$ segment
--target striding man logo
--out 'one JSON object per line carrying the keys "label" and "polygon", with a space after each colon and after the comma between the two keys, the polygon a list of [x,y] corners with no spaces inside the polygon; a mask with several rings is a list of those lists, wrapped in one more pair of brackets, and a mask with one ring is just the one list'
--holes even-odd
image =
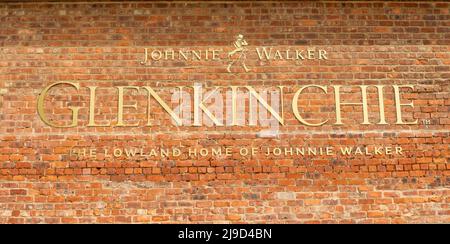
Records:
{"label": "striding man logo", "polygon": [[236,35],[236,40],[233,44],[235,48],[235,49],[229,52],[228,55],[229,62],[227,67],[227,71],[231,73],[231,67],[235,64],[242,66],[244,68],[245,72],[249,72],[251,69],[247,67],[245,63],[246,59],[246,53],[248,44],[243,35],[241,34]]}

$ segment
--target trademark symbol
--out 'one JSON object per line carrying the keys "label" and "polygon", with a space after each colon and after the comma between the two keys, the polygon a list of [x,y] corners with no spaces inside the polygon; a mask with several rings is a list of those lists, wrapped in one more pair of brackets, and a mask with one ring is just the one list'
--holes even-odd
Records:
{"label": "trademark symbol", "polygon": [[423,119],[422,121],[422,125],[423,123],[426,127],[427,126],[432,124],[432,121],[429,119]]}

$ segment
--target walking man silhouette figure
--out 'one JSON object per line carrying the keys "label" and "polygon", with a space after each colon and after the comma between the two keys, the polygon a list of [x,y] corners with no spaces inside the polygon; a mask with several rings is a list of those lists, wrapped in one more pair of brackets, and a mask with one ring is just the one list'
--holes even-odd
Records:
{"label": "walking man silhouette figure", "polygon": [[[231,69],[232,65],[238,62],[239,62],[246,72],[249,72],[250,70],[246,65],[245,63],[246,59],[246,55],[245,53],[247,49],[246,48],[248,45],[247,41],[244,38],[242,34],[238,34],[236,38],[236,40],[233,44],[235,48],[235,49],[229,52],[228,54],[228,58],[230,61],[227,68],[227,71],[231,73]],[[239,54],[239,55],[236,59],[232,59],[233,54]]]}

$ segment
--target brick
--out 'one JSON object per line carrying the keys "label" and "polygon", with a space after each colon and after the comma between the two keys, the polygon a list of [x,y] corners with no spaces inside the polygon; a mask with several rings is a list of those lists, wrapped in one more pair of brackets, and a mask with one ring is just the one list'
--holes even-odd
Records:
{"label": "brick", "polygon": [[278,192],[277,194],[277,198],[281,200],[295,200],[295,193],[293,192]]}
{"label": "brick", "polygon": [[[131,4],[107,3],[42,4],[38,1],[25,4],[4,3],[0,8],[2,27],[0,31],[0,204],[7,207],[0,211],[0,223],[450,223],[448,207],[450,167],[448,161],[450,137],[449,98],[450,57],[448,23],[449,3],[403,2],[281,2],[276,3],[251,1],[223,3],[211,2],[135,3]],[[124,107],[124,123],[140,122],[139,126],[117,127],[118,86],[154,87],[158,95],[172,108],[173,91],[180,85],[189,93],[194,83],[200,83],[204,91],[212,91],[215,87],[252,86],[258,91],[284,85],[284,125],[272,131],[260,121],[254,126],[176,126],[164,109],[147,96],[145,90],[125,91],[124,104],[137,107]],[[234,38],[239,32],[245,36],[250,51],[258,47],[305,49],[302,60],[289,60],[283,51],[281,59],[259,60],[257,52],[247,52],[246,63],[251,69],[248,73],[237,64],[229,74],[227,52],[232,50]],[[222,49],[221,61],[191,58],[141,64],[144,49],[173,48],[208,50]],[[69,124],[72,114],[69,107],[79,107],[79,126],[72,128],[52,128],[38,117],[37,97],[47,85],[62,81],[76,82],[81,88],[63,86],[52,89],[45,101],[45,111],[50,122]],[[351,155],[290,155],[289,148],[304,146],[320,148],[361,147],[362,152]],[[363,125],[362,105],[341,105],[342,125],[336,125],[335,85],[340,85],[341,103],[355,103],[361,100],[360,85],[367,85],[369,125]],[[280,149],[280,155],[211,155],[214,149],[227,148]],[[300,87],[314,84],[326,87],[325,92],[317,87],[305,89],[298,100],[299,113],[310,123],[328,122],[321,126],[307,126],[294,116],[291,102]],[[402,104],[402,118],[406,121],[418,120],[418,124],[397,125],[395,86],[413,84],[415,89],[401,88],[401,103],[414,103],[414,108]],[[89,127],[89,86],[97,86],[94,114],[97,124],[112,123],[110,127]],[[160,156],[162,147],[203,150],[209,155]],[[380,123],[379,98],[375,85],[383,85],[386,125]],[[154,149],[157,156],[125,157],[133,148]],[[329,59],[311,59],[307,49],[325,49]],[[239,27],[230,25],[229,14],[239,14]],[[377,146],[394,153],[388,155],[376,155]],[[239,95],[239,106],[249,104],[245,95]],[[396,145],[401,147],[402,154],[394,154]],[[208,107],[216,100],[204,101]],[[248,114],[237,119],[249,120]],[[202,113],[202,121],[209,119]]]}

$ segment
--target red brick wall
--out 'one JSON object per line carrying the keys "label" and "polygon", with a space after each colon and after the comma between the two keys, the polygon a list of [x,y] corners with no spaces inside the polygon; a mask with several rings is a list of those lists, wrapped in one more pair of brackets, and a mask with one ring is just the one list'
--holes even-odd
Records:
{"label": "red brick wall", "polygon": [[[101,3],[0,3],[0,178],[0,223],[77,223],[164,222],[329,223],[379,223],[450,222],[450,167],[449,161],[450,125],[450,37],[449,4],[442,2],[406,2],[402,3],[364,2],[244,2]],[[286,125],[280,127],[280,133],[271,137],[260,136],[261,126],[174,127],[165,111],[155,105],[152,126],[124,127],[87,127],[88,86],[98,86],[96,119],[98,123],[116,120],[116,99],[114,86],[122,85],[153,86],[165,101],[170,101],[169,87],[193,85],[200,82],[207,91],[218,85],[250,85],[256,88],[286,86],[286,98],[289,102],[299,87],[312,84],[331,86],[386,85],[385,96],[387,125],[378,125],[376,90],[371,88],[368,93],[371,125],[362,125],[361,106],[344,106],[342,126],[333,125],[334,111],[333,97],[313,89],[303,96],[309,118],[330,118],[331,123],[318,127],[304,126],[293,117],[290,103],[285,103]],[[68,155],[72,147],[110,148],[137,147],[177,147],[186,148],[239,147],[346,146],[402,146],[403,155],[303,156],[271,156],[195,157],[139,159],[103,158],[76,160]],[[191,62],[167,61],[149,66],[139,64],[144,48],[229,48],[237,33],[242,33],[251,46],[270,46],[282,49],[314,47],[327,50],[329,60],[281,61],[259,61],[253,53],[247,57],[253,71],[227,73],[224,62],[195,61]],[[43,123],[37,113],[37,98],[42,89],[55,82],[74,82],[83,87],[78,93],[72,88],[54,89],[46,100],[46,111],[53,120],[70,121],[68,106],[80,106],[80,125],[74,128],[53,128]],[[402,102],[414,102],[414,109],[404,109],[404,120],[418,119],[417,125],[396,125],[393,89],[389,85],[414,85],[414,90],[403,91]],[[137,101],[139,110],[126,109],[126,121],[131,122],[144,119],[146,96],[132,93],[126,96],[127,102]],[[353,88],[345,88],[343,98],[349,102],[359,102],[361,94]]]}

